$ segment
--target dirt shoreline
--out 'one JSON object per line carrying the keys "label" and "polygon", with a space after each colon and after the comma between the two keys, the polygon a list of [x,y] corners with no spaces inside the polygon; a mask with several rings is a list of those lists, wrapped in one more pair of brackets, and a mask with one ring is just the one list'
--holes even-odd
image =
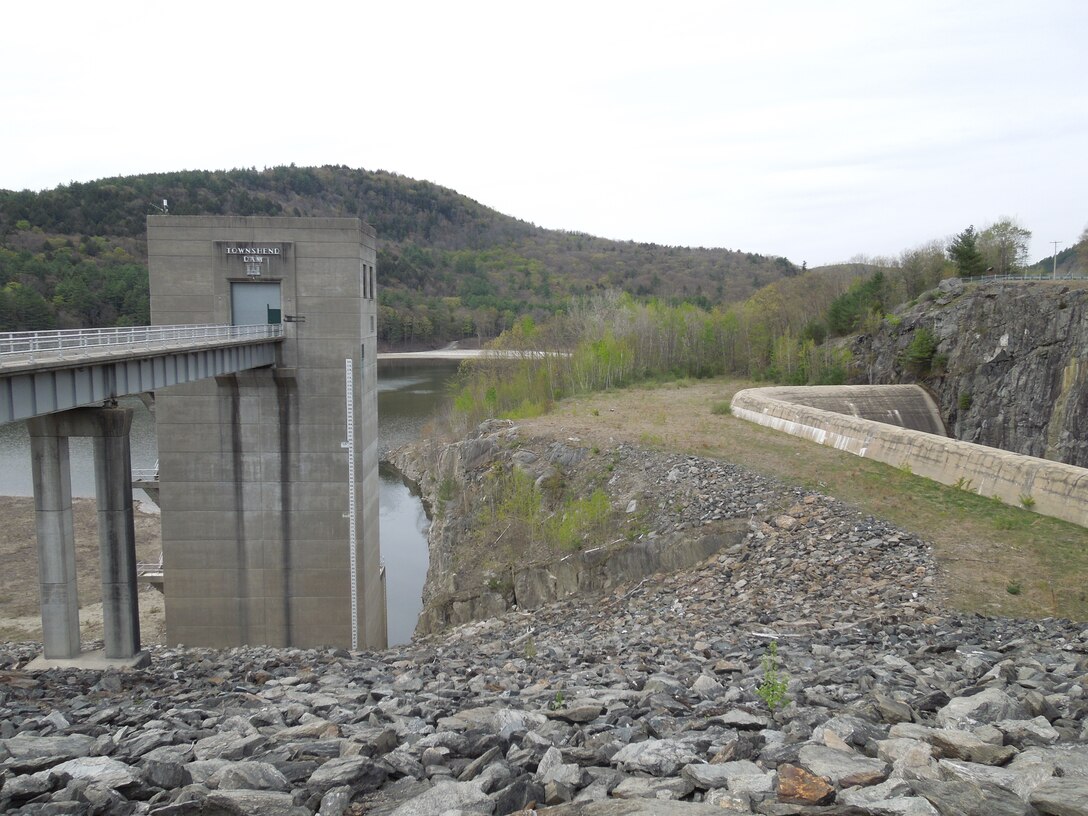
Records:
{"label": "dirt shoreline", "polygon": [[[0,582],[0,641],[41,641],[40,599],[34,501],[33,497],[0,496],[0,563],[4,564],[3,578]],[[100,640],[103,634],[98,535],[95,500],[77,497],[73,502],[73,521],[75,530],[77,581],[80,609],[81,639],[86,643]],[[165,616],[163,595],[144,583],[140,596],[141,640],[145,645],[162,644],[165,638]],[[161,529],[159,515],[138,508],[133,512],[138,561],[157,561],[161,552]]]}

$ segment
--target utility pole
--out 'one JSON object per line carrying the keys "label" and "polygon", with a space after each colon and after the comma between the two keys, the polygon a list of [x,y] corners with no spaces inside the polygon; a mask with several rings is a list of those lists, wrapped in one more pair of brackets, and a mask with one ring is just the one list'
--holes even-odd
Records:
{"label": "utility pole", "polygon": [[1057,249],[1060,242],[1058,241],[1051,241],[1054,247],[1053,260],[1053,264],[1052,279],[1056,279],[1057,257]]}

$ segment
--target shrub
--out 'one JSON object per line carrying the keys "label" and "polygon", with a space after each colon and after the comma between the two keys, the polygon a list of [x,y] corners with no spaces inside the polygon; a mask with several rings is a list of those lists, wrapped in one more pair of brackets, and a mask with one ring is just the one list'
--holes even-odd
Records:
{"label": "shrub", "polygon": [[928,327],[918,327],[911,342],[901,355],[901,362],[907,370],[918,377],[924,377],[930,373],[931,368],[939,341],[934,333]]}
{"label": "shrub", "polygon": [[756,693],[772,713],[788,701],[786,695],[788,679],[785,675],[779,673],[778,666],[777,641],[771,641],[762,660],[763,680],[757,688]]}
{"label": "shrub", "polygon": [[571,500],[553,517],[548,526],[547,535],[557,547],[563,550],[575,550],[580,548],[586,538],[598,535],[607,526],[611,513],[611,506],[606,493],[598,487],[588,498]]}

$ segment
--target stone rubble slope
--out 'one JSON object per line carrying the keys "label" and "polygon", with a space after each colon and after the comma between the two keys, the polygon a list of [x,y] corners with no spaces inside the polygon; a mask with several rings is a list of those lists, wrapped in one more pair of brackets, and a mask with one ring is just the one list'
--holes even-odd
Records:
{"label": "stone rubble slope", "polygon": [[[20,669],[38,650],[34,644],[0,646],[0,812],[26,814],[336,814],[503,814],[696,816],[714,813],[899,815],[1088,814],[1088,627],[1067,621],[995,619],[946,611],[939,606],[936,565],[925,542],[826,497],[786,487],[720,462],[642,451],[637,454],[661,484],[685,491],[686,508],[666,517],[674,528],[736,505],[752,515],[747,537],[693,569],[624,585],[599,598],[570,598],[531,612],[514,611],[379,653],[259,648],[223,650],[154,648],[148,670],[98,673],[62,669],[29,675]],[[784,678],[786,701],[772,713],[759,694],[768,666]]]}

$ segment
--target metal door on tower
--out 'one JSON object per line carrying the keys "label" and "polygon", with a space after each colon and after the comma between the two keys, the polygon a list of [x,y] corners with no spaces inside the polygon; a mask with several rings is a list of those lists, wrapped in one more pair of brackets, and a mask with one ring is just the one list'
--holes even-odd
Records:
{"label": "metal door on tower", "polygon": [[253,283],[231,282],[231,321],[233,325],[280,324],[282,320],[280,289],[280,283]]}

